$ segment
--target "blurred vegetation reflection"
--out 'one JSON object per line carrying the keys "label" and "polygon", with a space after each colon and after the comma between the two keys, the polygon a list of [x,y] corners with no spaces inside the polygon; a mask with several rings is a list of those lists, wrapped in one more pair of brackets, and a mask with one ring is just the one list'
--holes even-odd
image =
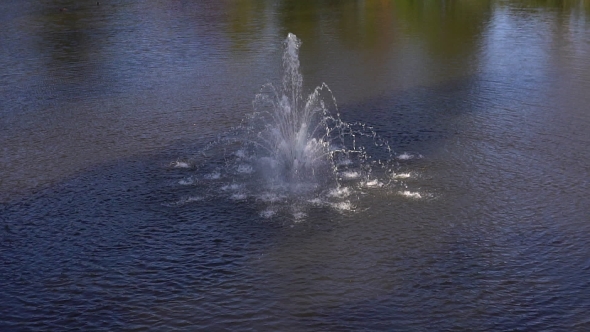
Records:
{"label": "blurred vegetation reflection", "polygon": [[557,11],[590,14],[590,0],[538,0],[534,1],[454,0],[429,0],[425,1],[405,0],[391,1],[387,0],[361,1],[334,0],[310,1],[285,0],[281,1],[254,0],[244,0],[230,3],[229,26],[231,36],[238,46],[245,46],[249,38],[240,38],[245,35],[253,36],[268,28],[273,28],[283,36],[288,30],[295,33],[305,41],[312,40],[323,34],[333,35],[349,47],[382,48],[388,45],[401,34],[424,43],[428,50],[439,55],[450,55],[472,51],[485,28],[495,9],[523,10],[529,8],[537,10]]}

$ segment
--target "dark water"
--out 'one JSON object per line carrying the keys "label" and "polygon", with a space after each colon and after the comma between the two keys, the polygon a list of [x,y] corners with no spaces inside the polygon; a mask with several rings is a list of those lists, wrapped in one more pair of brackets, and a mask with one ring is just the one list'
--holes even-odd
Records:
{"label": "dark water", "polygon": [[[0,331],[132,330],[222,330],[579,331],[590,331],[590,24],[590,2],[584,1],[111,1],[4,1],[0,7]],[[307,91],[326,81],[332,90],[344,121],[366,123],[391,145],[398,157],[397,175],[408,178],[393,190],[362,195],[352,209],[308,208],[304,221],[281,215],[265,219],[261,203],[255,199],[237,200],[201,191],[210,189],[185,180],[204,177],[202,168],[175,168],[173,162],[189,159],[252,112],[252,100],[262,83],[280,81],[282,42],[289,31],[303,40],[300,56]]]}

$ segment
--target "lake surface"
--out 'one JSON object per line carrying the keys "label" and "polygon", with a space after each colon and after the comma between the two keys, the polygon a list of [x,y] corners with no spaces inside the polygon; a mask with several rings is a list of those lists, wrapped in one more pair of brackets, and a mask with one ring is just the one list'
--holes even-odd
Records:
{"label": "lake surface", "polygon": [[[590,46],[590,2],[586,1],[138,1],[4,1],[0,7],[0,331],[238,330],[303,331],[322,330],[473,331],[590,331]],[[363,143],[368,154],[385,160],[391,168],[389,185],[363,189],[343,182],[336,194],[318,187],[299,197],[255,189],[258,179],[249,178],[251,189],[239,189],[250,168],[232,163],[241,150],[228,143],[219,144],[254,111],[252,102],[264,83],[281,84],[284,41],[290,31],[301,39],[300,57],[304,96],[324,82],[331,88],[342,122],[367,125],[376,140]],[[385,141],[392,150],[387,154],[373,142]],[[336,204],[328,197],[347,196]],[[238,172],[232,177],[230,163]]]}

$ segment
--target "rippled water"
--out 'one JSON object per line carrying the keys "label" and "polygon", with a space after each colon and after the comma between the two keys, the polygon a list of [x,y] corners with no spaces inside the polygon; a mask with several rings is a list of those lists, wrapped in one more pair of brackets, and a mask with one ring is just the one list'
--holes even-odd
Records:
{"label": "rippled water", "polygon": [[[586,1],[468,1],[415,3],[411,1],[238,1],[100,1],[100,5],[70,1],[7,1],[0,3],[0,265],[0,330],[282,330],[590,331],[590,173],[590,4]],[[290,31],[302,39],[300,58],[306,93],[326,81],[338,102],[342,121],[366,123],[394,149],[398,188],[359,196],[353,210],[310,205],[303,220],[287,215],[267,216],[268,200],[210,193],[233,183],[216,177],[215,169],[224,167],[223,151],[200,167],[184,162],[201,158],[208,145],[236,127],[253,111],[252,101],[262,84],[281,82],[282,41]],[[208,180],[220,182],[218,188],[202,184]]]}

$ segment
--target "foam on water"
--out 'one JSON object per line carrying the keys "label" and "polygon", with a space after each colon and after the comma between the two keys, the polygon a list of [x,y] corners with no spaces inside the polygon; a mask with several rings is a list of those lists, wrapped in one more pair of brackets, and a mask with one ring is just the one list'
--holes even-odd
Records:
{"label": "foam on water", "polygon": [[341,173],[341,177],[344,179],[357,179],[359,178],[361,174],[359,172],[353,171],[346,171]]}
{"label": "foam on water", "polygon": [[420,199],[424,197],[423,196],[422,194],[418,192],[414,192],[406,190],[404,191],[400,191],[399,194],[408,198],[416,199]]}
{"label": "foam on water", "polygon": [[332,189],[328,192],[328,196],[330,197],[334,197],[339,198],[348,197],[351,193],[351,189],[347,187],[340,187]]}
{"label": "foam on water", "polygon": [[223,185],[220,189],[223,191],[235,191],[239,190],[243,188],[243,185],[235,183],[233,183],[231,184]]}
{"label": "foam on water", "polygon": [[350,211],[354,209],[354,208],[352,204],[350,201],[341,201],[343,202],[332,203],[331,206],[336,209],[342,211]]}
{"label": "foam on water", "polygon": [[221,178],[221,173],[219,172],[211,172],[213,173],[205,174],[203,178],[205,179],[212,180],[217,180]]}
{"label": "foam on water", "polygon": [[324,202],[319,198],[312,198],[314,199],[309,199],[311,200],[307,201],[313,205],[319,206],[324,204]]}
{"label": "foam on water", "polygon": [[253,166],[245,164],[240,164],[237,169],[238,174],[239,173],[250,174],[254,172]]}
{"label": "foam on water", "polygon": [[189,197],[184,197],[175,202],[171,203],[167,203],[163,205],[165,206],[169,206],[173,207],[178,206],[183,206],[192,203],[196,202],[200,202],[204,200],[204,197],[200,196],[187,196]]}
{"label": "foam on water", "polygon": [[300,211],[296,211],[294,212],[293,213],[293,217],[296,222],[304,220],[307,216],[308,215],[304,212]]}
{"label": "foam on water", "polygon": [[396,157],[400,160],[404,160],[419,159],[423,157],[419,154],[413,154],[406,152],[405,152]]}
{"label": "foam on water", "polygon": [[195,182],[194,178],[191,175],[190,177],[179,180],[178,184],[185,186],[194,184]]}
{"label": "foam on water", "polygon": [[266,209],[261,212],[260,211],[260,216],[267,219],[271,218],[276,215],[276,210],[272,209]]}
{"label": "foam on water", "polygon": [[369,188],[382,187],[384,184],[378,180],[376,179],[371,179],[373,180],[368,180],[364,182],[362,182],[362,186],[365,187]]}
{"label": "foam on water", "polygon": [[246,151],[239,149],[241,150],[239,150],[235,152],[235,156],[237,156],[239,158],[247,158]]}
{"label": "foam on water", "polygon": [[244,200],[248,198],[248,195],[244,193],[240,192],[230,195],[232,196],[229,197],[233,200]]}
{"label": "foam on water", "polygon": [[183,202],[181,203],[187,204],[185,203],[199,202],[203,200],[204,198],[200,196],[188,196],[190,197],[186,197],[184,200],[180,200]]}
{"label": "foam on water", "polygon": [[263,193],[256,198],[264,202],[273,203],[279,202],[285,199],[285,196],[283,196],[273,193]]}
{"label": "foam on water", "polygon": [[182,161],[178,161],[178,160],[171,163],[170,166],[174,168],[190,168],[192,167],[190,163],[188,162]]}

